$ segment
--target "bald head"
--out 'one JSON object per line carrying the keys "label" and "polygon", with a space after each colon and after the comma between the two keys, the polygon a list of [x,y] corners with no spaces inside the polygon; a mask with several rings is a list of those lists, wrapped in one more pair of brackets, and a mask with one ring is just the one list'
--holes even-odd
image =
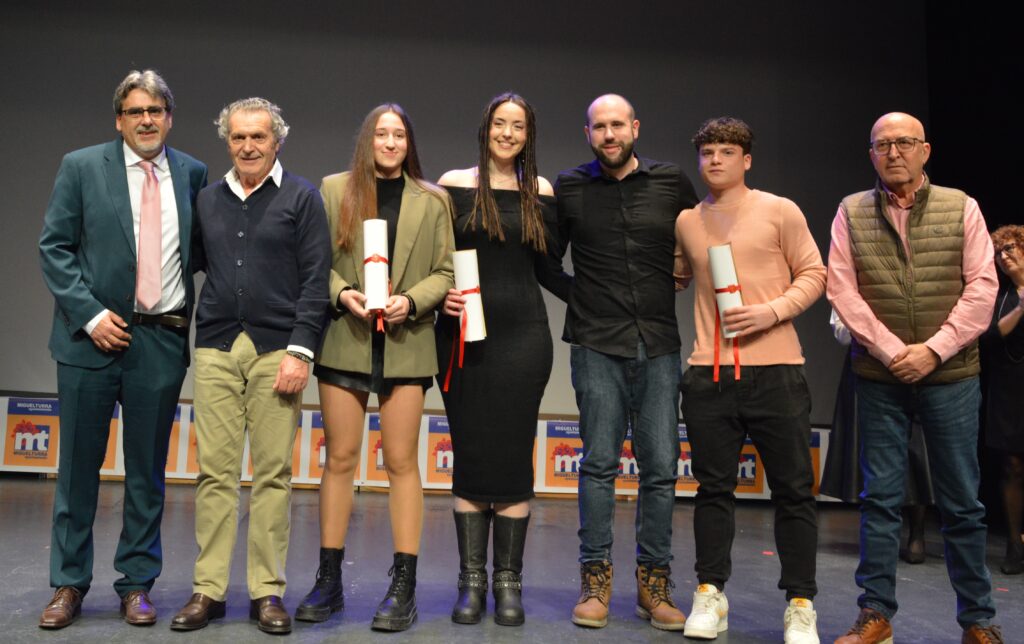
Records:
{"label": "bald head", "polygon": [[587,110],[587,122],[588,126],[593,124],[594,112],[603,109],[625,109],[628,116],[629,121],[635,120],[635,112],[633,107],[629,101],[621,95],[613,94],[606,94],[596,98],[590,105]]}
{"label": "bald head", "polygon": [[[930,156],[930,144],[925,141],[924,127],[920,120],[906,113],[894,112],[882,116],[875,123],[871,131],[871,148],[868,153],[882,183],[891,191],[901,197],[908,198],[923,184],[924,166]],[[875,149],[884,149],[886,153],[877,153]]]}
{"label": "bald head", "polygon": [[638,163],[634,157],[633,148],[639,132],[639,122],[635,118],[633,107],[624,97],[614,94],[606,94],[595,99],[590,105],[587,111],[587,124],[584,129],[592,150],[605,173],[619,179],[630,173]]}
{"label": "bald head", "polygon": [[881,130],[885,129],[898,128],[911,134],[908,135],[925,141],[925,134],[924,127],[920,120],[910,114],[899,112],[891,112],[880,117],[873,126],[871,132],[871,141],[878,140],[877,133]]}

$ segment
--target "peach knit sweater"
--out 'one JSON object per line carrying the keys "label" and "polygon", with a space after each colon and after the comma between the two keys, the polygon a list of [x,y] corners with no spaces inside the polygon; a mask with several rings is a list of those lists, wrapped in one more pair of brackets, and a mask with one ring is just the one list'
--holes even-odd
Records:
{"label": "peach knit sweater", "polygon": [[[680,287],[695,283],[694,316],[697,336],[688,364],[705,366],[714,364],[714,336],[719,332],[715,324],[715,299],[707,252],[708,247],[730,242],[744,305],[767,303],[777,315],[780,322],[768,330],[740,338],[740,365],[804,364],[804,356],[791,320],[808,308],[825,292],[826,271],[819,250],[812,237],[803,214],[793,201],[757,190],[751,190],[741,199],[725,204],[710,204],[706,200],[680,214],[676,223],[675,277]],[[720,363],[724,366],[733,364],[730,340],[721,339]]]}

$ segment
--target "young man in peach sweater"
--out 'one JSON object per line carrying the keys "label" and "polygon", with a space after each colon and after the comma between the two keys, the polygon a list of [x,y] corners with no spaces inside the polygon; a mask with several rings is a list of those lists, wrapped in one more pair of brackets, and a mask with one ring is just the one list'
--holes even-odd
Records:
{"label": "young man in peach sweater", "polygon": [[[692,451],[692,468],[699,485],[695,503],[694,524],[698,586],[684,632],[687,637],[713,639],[728,628],[728,603],[723,589],[730,576],[738,460],[747,435],[759,451],[775,505],[775,537],[782,569],[779,585],[789,603],[784,615],[785,643],[819,643],[812,601],[817,591],[815,579],[817,530],[810,445],[810,399],[803,368],[804,358],[792,321],[824,293],[826,270],[802,213],[791,200],[747,187],[744,176],[751,166],[752,130],[741,120],[725,117],[705,121],[692,140],[698,152],[698,169],[710,192],[695,208],[682,211],[676,222],[676,282],[682,287],[695,284],[694,318],[697,337],[682,380],[682,410]],[[708,248],[730,243],[743,305],[718,312]],[[725,340],[721,327],[738,335]]]}

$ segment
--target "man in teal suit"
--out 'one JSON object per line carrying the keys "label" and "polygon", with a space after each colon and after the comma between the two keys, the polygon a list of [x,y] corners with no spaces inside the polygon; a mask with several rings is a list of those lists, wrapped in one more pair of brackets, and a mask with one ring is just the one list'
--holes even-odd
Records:
{"label": "man in teal suit", "polygon": [[165,81],[152,70],[130,72],[114,92],[115,125],[121,136],[112,142],[70,152],[62,161],[45,216],[39,247],[44,278],[56,301],[49,349],[57,363],[60,416],[60,454],[51,539],[50,585],[57,590],[38,623],[43,628],[62,628],[75,620],[92,579],[93,551],[92,525],[96,510],[100,468],[104,458],[115,402],[122,406],[125,477],[123,525],[113,565],[123,575],[113,584],[121,600],[121,614],[130,625],[154,624],[157,615],[147,595],[162,567],[160,528],[164,498],[164,476],[170,432],[188,362],[188,328],[194,300],[194,287],[190,268],[194,199],[206,182],[207,166],[163,144],[172,126],[173,96]]}

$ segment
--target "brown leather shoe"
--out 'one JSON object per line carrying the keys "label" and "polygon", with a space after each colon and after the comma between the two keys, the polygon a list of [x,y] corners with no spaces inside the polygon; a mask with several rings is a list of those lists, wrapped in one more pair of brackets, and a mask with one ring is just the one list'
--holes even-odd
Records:
{"label": "brown leather shoe", "polygon": [[147,591],[141,590],[134,590],[129,592],[121,599],[120,614],[126,623],[137,626],[150,626],[156,623],[157,616],[157,612],[150,600]]}
{"label": "brown leather shoe", "polygon": [[171,621],[170,628],[177,631],[189,631],[204,628],[213,619],[225,617],[225,602],[215,600],[201,593],[194,593],[190,599],[179,611]]}
{"label": "brown leather shoe", "polygon": [[83,595],[76,587],[64,586],[56,590],[51,601],[43,611],[38,626],[45,629],[59,629],[68,626],[80,615]]}
{"label": "brown leather shoe", "polygon": [[876,610],[869,608],[862,608],[856,621],[847,634],[835,640],[835,644],[892,644],[893,638],[893,632],[889,620]]}
{"label": "brown leather shoe", "polygon": [[612,564],[608,561],[594,561],[581,564],[581,594],[572,614],[572,622],[577,625],[594,628],[604,628],[607,623],[612,586],[613,570]]}
{"label": "brown leather shoe", "polygon": [[250,611],[250,619],[258,619],[258,627],[261,631],[274,634],[286,634],[291,632],[291,619],[284,607],[280,597],[270,595],[260,598],[251,600]]}
{"label": "brown leather shoe", "polygon": [[637,601],[635,611],[637,616],[650,622],[653,627],[661,630],[672,631],[683,630],[686,619],[685,614],[676,607],[671,596],[671,589],[674,585],[670,577],[671,572],[669,567],[649,567],[641,565],[636,569],[637,585]]}
{"label": "brown leather shoe", "polygon": [[962,644],[1003,644],[1004,642],[1001,632],[998,626],[993,625],[985,627],[976,624],[963,631]]}

